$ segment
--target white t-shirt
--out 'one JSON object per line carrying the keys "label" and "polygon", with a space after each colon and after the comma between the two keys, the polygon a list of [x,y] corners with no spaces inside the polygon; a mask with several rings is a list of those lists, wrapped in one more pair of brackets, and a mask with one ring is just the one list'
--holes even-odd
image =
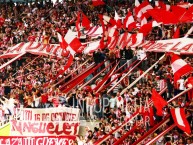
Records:
{"label": "white t-shirt", "polygon": [[179,90],[185,90],[184,81],[186,80],[182,79],[180,79],[176,82],[179,83]]}
{"label": "white t-shirt", "polygon": [[112,98],[109,100],[110,104],[110,108],[115,108],[116,102],[116,98]]}

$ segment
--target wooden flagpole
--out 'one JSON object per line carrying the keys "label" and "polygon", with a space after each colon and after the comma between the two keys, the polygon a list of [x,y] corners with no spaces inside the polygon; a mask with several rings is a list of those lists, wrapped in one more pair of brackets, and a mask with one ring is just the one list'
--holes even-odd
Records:
{"label": "wooden flagpole", "polygon": [[158,61],[156,62],[148,69],[140,76],[139,77],[138,79],[137,79],[133,82],[127,87],[123,90],[122,91],[120,94],[121,95],[123,95],[126,90],[131,88],[133,86],[143,77],[152,69],[154,69],[152,68],[156,66],[154,65],[156,65],[165,57],[165,53],[164,55],[160,57]]}

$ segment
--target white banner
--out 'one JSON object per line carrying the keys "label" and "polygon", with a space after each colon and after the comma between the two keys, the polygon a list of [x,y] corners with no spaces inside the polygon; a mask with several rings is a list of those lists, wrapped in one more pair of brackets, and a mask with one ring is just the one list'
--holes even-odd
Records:
{"label": "white banner", "polygon": [[[146,51],[160,52],[173,51],[177,51],[183,54],[192,54],[193,52],[193,39],[189,38],[183,38],[164,40],[159,40],[154,42],[150,41],[146,41],[145,43],[141,44],[142,42],[140,41],[135,43],[137,44],[131,44],[132,40],[131,37],[129,41],[128,40],[128,45],[132,45],[131,46],[131,47],[135,47],[139,45],[142,46],[148,50]],[[25,43],[23,42],[9,48],[3,55],[0,55],[0,58],[5,58],[14,57],[22,53],[24,53],[26,52],[38,55],[48,55],[60,57],[65,57],[67,52],[58,45],[56,44],[42,44],[35,42],[31,42]],[[97,42],[92,42],[88,43],[86,49],[85,47],[84,53],[88,53],[97,49],[99,45],[99,41],[95,41]]]}
{"label": "white banner", "polygon": [[178,52],[182,54],[192,54],[193,52],[193,39],[189,38],[181,38],[177,39],[161,40],[153,42],[148,41],[142,44],[141,46],[147,50],[145,51],[158,52]]}
{"label": "white banner", "polygon": [[39,109],[25,108],[18,110],[17,111],[18,115],[20,116],[20,120],[25,121],[57,121],[79,121],[79,114],[80,110],[75,108],[63,107],[60,107],[56,108],[47,108]]}

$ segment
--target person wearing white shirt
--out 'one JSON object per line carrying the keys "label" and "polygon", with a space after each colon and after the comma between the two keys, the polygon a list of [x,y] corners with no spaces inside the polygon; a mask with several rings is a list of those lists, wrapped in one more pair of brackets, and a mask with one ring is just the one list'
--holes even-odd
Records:
{"label": "person wearing white shirt", "polygon": [[116,99],[114,95],[112,95],[110,101],[109,99],[110,107],[111,109],[112,107],[112,109],[116,107]]}
{"label": "person wearing white shirt", "polygon": [[184,82],[185,84],[185,80],[182,76],[177,82],[177,83],[179,87],[177,88],[181,91],[185,90],[185,86]]}

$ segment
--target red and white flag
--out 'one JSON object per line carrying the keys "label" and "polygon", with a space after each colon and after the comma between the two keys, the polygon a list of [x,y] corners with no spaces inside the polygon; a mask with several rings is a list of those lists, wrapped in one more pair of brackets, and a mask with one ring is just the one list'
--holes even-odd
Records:
{"label": "red and white flag", "polygon": [[108,30],[107,43],[110,48],[108,49],[114,49],[115,45],[118,40],[118,35],[119,33],[115,27],[109,27]]}
{"label": "red and white flag", "polygon": [[78,34],[80,37],[80,30],[82,27],[86,29],[87,30],[89,30],[91,27],[91,22],[90,21],[84,13],[80,12],[78,12],[77,16],[76,27],[79,34]]}
{"label": "red and white flag", "polygon": [[186,117],[185,113],[184,108],[174,108],[170,109],[171,114],[173,119],[175,123],[178,127],[179,128],[185,132],[189,134],[191,134],[191,131],[190,126],[186,118]]}
{"label": "red and white flag", "polygon": [[60,46],[64,49],[70,52],[70,53],[73,57],[78,51],[80,49],[82,50],[85,46],[81,44],[80,40],[76,37],[76,34],[69,29],[67,33],[64,38],[58,33],[57,33],[58,35]]}
{"label": "red and white flag", "polygon": [[137,17],[140,18],[142,15],[143,13],[146,17],[147,19],[149,16],[147,12],[148,10],[153,9],[153,8],[148,1],[143,1],[145,2],[142,2],[139,6],[135,8],[135,12]]}
{"label": "red and white flag", "polygon": [[138,7],[140,4],[141,3],[137,0],[135,0],[135,7]]}
{"label": "red and white flag", "polygon": [[176,83],[179,78],[180,80],[180,77],[189,73],[193,71],[193,68],[183,60],[177,55],[173,53],[171,55],[170,53],[171,59],[171,65],[174,76],[174,83]]}
{"label": "red and white flag", "polygon": [[95,6],[105,5],[104,1],[102,0],[92,0],[92,5]]}
{"label": "red and white flag", "polygon": [[116,11],[115,12],[114,21],[115,19],[116,23],[117,28],[121,28],[122,26],[122,24],[121,19]]}
{"label": "red and white flag", "polygon": [[116,25],[116,21],[112,18],[108,16],[104,15],[99,15],[99,18],[103,20],[104,24],[105,25],[112,26],[112,27]]}
{"label": "red and white flag", "polygon": [[132,14],[130,14],[132,13],[128,11],[127,15],[124,20],[123,25],[123,26],[126,30],[126,27],[129,31],[133,29],[134,28],[136,28],[136,23],[134,19]]}

